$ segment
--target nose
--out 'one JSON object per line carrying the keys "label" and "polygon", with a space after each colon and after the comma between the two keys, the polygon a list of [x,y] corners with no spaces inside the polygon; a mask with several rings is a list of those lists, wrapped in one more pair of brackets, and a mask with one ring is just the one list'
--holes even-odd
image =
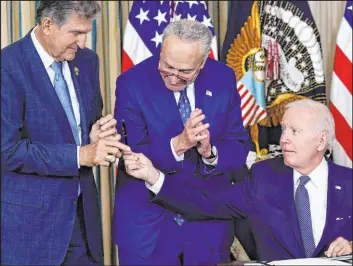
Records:
{"label": "nose", "polygon": [[177,76],[173,75],[174,76],[169,76],[170,81],[172,85],[176,85],[179,81],[179,78]]}
{"label": "nose", "polygon": [[87,36],[86,34],[80,34],[78,37],[78,38],[77,42],[76,42],[78,46],[82,49],[86,48],[85,47]]}
{"label": "nose", "polygon": [[286,132],[282,131],[282,133],[280,139],[280,144],[284,144],[289,143],[290,140],[289,139],[288,134],[287,136]]}

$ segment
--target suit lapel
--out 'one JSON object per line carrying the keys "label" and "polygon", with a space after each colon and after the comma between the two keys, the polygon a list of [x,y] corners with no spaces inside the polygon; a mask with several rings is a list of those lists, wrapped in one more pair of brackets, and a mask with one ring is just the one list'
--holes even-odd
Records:
{"label": "suit lapel", "polygon": [[280,208],[285,212],[288,223],[283,225],[282,229],[284,238],[283,240],[287,242],[287,248],[292,254],[294,258],[305,257],[305,253],[303,248],[297,216],[295,205],[294,196],[294,190],[293,169],[284,165],[284,170],[280,178],[282,182],[281,187],[282,191],[278,200]]}
{"label": "suit lapel", "polygon": [[205,93],[207,89],[207,78],[205,78],[202,71],[201,71],[194,83],[195,89],[195,108],[200,108],[198,109],[204,110],[204,108],[207,108],[207,103],[206,105],[204,101],[205,99]]}
{"label": "suit lapel", "polygon": [[147,90],[150,101],[147,101],[147,104],[152,105],[148,107],[151,110],[158,107],[158,112],[165,124],[167,129],[168,129],[166,133],[173,137],[180,134],[184,128],[183,123],[181,119],[180,114],[175,98],[174,93],[166,87],[162,78],[161,77],[159,72],[157,70],[159,66],[155,65],[150,78],[151,82],[149,85],[152,89]]}
{"label": "suit lapel", "polygon": [[44,66],[38,53],[35,48],[31,38],[31,31],[26,35],[24,44],[27,46],[22,49],[24,56],[25,66],[29,74],[31,84],[34,92],[36,92],[41,101],[53,114],[56,119],[63,129],[63,131],[69,134],[70,139],[75,142],[73,134],[68,120],[65,112],[59,99],[51,82],[47,72]]}
{"label": "suit lapel", "polygon": [[[215,108],[215,98],[211,95],[217,93],[216,91],[212,91],[212,84],[210,84],[210,81],[208,77],[209,72],[207,70],[205,64],[205,69],[201,70],[199,76],[196,78],[195,83],[195,108],[197,108],[201,109],[203,114],[205,114],[206,118],[202,122],[203,124],[210,123],[211,126],[210,131],[215,130],[212,126],[213,124],[211,120],[215,117],[213,115]],[[211,131],[211,133],[211,138],[213,135]]]}
{"label": "suit lapel", "polygon": [[89,143],[88,136],[89,136],[86,112],[86,101],[84,100],[85,94],[80,89],[84,86],[80,86],[82,83],[82,78],[80,78],[79,72],[75,71],[79,71],[79,67],[77,65],[76,60],[72,60],[74,61],[69,62],[69,66],[71,75],[73,82],[76,94],[79,104],[80,116],[81,136],[82,140],[82,144],[85,145]]}
{"label": "suit lapel", "polygon": [[330,237],[330,233],[337,217],[336,210],[338,210],[337,206],[340,206],[343,198],[344,192],[344,186],[340,183],[334,178],[337,174],[335,173],[335,169],[334,165],[331,160],[327,159],[328,165],[328,179],[327,202],[327,206],[326,221],[321,239],[314,252],[314,256],[320,252],[324,245],[328,244],[328,241],[331,241]]}

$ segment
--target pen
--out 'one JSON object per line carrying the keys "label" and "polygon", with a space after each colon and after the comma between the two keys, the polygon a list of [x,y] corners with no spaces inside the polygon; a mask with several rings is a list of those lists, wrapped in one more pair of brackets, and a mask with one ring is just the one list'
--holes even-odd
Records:
{"label": "pen", "polygon": [[128,145],[127,134],[125,120],[123,119],[121,120],[122,124],[122,136],[125,144]]}

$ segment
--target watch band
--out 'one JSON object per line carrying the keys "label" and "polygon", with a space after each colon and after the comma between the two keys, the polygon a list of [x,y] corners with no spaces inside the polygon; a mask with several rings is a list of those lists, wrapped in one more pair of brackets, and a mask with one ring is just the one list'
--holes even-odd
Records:
{"label": "watch band", "polygon": [[205,159],[212,159],[216,157],[216,155],[213,151],[213,147],[214,147],[211,143],[211,155],[209,157],[205,157]]}

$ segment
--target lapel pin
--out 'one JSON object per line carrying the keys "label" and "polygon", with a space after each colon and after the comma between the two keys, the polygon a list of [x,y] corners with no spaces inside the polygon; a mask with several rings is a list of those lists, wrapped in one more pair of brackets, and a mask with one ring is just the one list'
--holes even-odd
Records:
{"label": "lapel pin", "polygon": [[74,70],[77,77],[79,74],[79,69],[76,67],[74,67]]}
{"label": "lapel pin", "polygon": [[336,220],[343,220],[343,218],[337,217]]}
{"label": "lapel pin", "polygon": [[206,95],[212,97],[212,92],[208,90],[206,90]]}
{"label": "lapel pin", "polygon": [[341,190],[341,186],[336,185],[335,187],[337,190]]}

